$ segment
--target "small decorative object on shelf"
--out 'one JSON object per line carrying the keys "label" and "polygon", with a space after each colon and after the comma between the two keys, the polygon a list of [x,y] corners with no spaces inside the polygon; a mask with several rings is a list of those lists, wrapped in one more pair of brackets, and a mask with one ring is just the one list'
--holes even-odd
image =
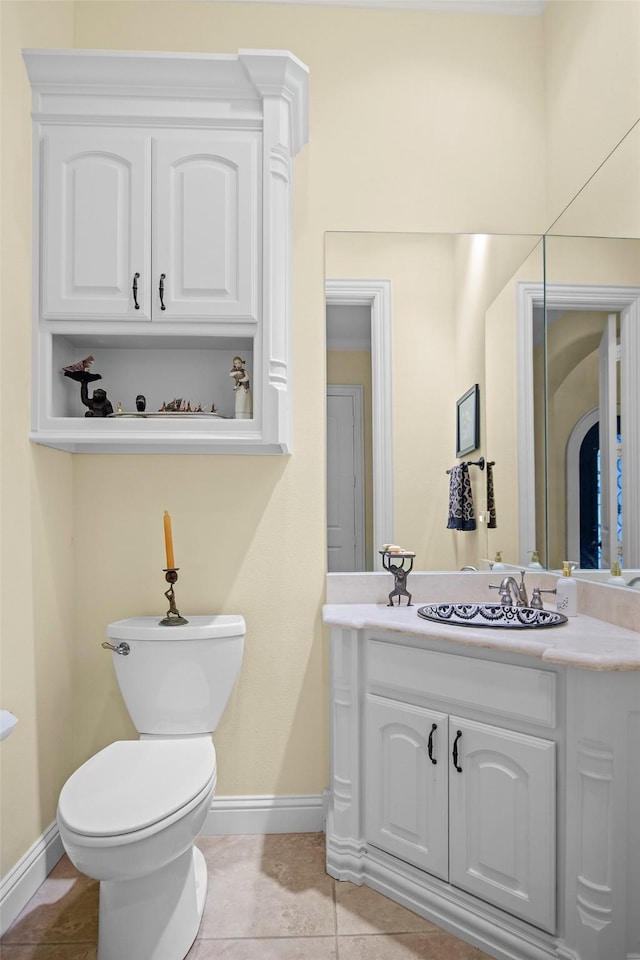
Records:
{"label": "small decorative object on shelf", "polygon": [[232,363],[232,367],[229,374],[234,380],[235,402],[235,419],[252,419],[253,414],[252,407],[252,397],[250,387],[250,380],[245,368],[245,361],[239,356],[234,356]]}
{"label": "small decorative object on shelf", "polygon": [[119,415],[123,413],[122,403],[119,400],[116,405],[116,408],[115,413]]}
{"label": "small decorative object on shelf", "polygon": [[145,396],[140,394],[136,398],[136,410],[139,412],[144,412],[146,409],[146,400]]}
{"label": "small decorative object on shelf", "polygon": [[90,355],[81,361],[71,364],[62,368],[65,373],[88,372],[94,360],[93,356]]}
{"label": "small decorative object on shelf", "polygon": [[178,569],[175,565],[173,545],[171,518],[169,513],[165,510],[163,520],[167,567],[164,569],[165,579],[169,584],[169,589],[165,592],[165,596],[169,602],[169,609],[166,614],[165,618],[159,621],[159,625],[165,625],[170,626],[187,624],[189,621],[181,616],[176,606],[175,600],[174,585],[178,579]]}
{"label": "small decorative object on shelf", "polygon": [[88,384],[102,379],[101,375],[91,373],[90,368],[95,358],[91,355],[82,360],[62,368],[64,375],[81,384],[81,401],[88,409],[84,416],[102,418],[113,415],[113,407],[107,396],[106,391],[101,388],[96,389],[90,398],[88,392]]}
{"label": "small decorative object on shelf", "polygon": [[[407,606],[412,606],[412,597],[406,588],[407,578],[413,567],[413,561],[415,557],[415,552],[409,551],[395,544],[384,544],[380,552],[382,559],[383,567],[394,575],[394,588],[389,594],[389,601],[388,606],[394,606],[393,598],[398,597],[397,605],[400,606],[402,596],[408,597]],[[405,570],[405,562],[410,565]]]}
{"label": "small decorative object on shelf", "polygon": [[[182,398],[175,398],[168,402],[163,402],[159,412],[164,413],[197,414],[206,414],[207,412],[203,407],[201,402],[192,405],[191,401],[186,401]],[[215,414],[216,410],[214,402],[211,405],[211,413]]]}

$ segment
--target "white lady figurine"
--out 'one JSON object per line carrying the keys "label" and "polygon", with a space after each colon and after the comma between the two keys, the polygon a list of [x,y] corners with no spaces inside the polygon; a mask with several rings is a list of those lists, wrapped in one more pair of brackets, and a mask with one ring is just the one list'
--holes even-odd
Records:
{"label": "white lady figurine", "polygon": [[234,378],[235,404],[235,417],[238,419],[252,419],[252,397],[250,389],[250,381],[244,366],[245,362],[240,356],[234,356],[232,364],[232,368],[229,375]]}

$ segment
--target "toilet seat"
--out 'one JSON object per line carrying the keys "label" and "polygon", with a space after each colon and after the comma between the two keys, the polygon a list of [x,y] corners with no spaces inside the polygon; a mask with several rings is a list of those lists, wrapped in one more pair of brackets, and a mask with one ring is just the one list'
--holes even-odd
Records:
{"label": "toilet seat", "polygon": [[155,824],[159,828],[169,819],[174,820],[182,809],[191,806],[193,801],[210,790],[216,775],[216,757],[212,741],[208,736],[189,739],[121,741],[112,743],[87,761],[70,777],[61,791],[57,815],[67,828],[77,834],[98,839],[125,835],[143,831],[150,833]]}

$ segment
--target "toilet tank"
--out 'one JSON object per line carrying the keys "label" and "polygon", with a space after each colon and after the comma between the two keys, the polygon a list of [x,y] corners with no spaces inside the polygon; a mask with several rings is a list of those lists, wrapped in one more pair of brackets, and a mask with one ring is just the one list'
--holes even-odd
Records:
{"label": "toilet tank", "polygon": [[163,736],[186,736],[209,733],[215,730],[229,700],[242,660],[246,621],[238,615],[189,616],[187,625],[173,626],[159,625],[158,617],[139,617],[120,620],[108,625],[105,635],[116,645],[124,641],[130,646],[128,655],[112,653],[113,663],[120,690],[134,725],[140,734]]}

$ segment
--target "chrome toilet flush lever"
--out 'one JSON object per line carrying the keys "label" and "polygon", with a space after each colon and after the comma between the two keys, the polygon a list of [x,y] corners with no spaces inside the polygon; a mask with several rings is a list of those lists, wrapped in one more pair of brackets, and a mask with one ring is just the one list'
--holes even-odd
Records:
{"label": "chrome toilet flush lever", "polygon": [[130,648],[129,644],[123,641],[115,645],[106,640],[102,642],[102,648],[111,650],[116,653],[121,655],[126,656],[130,653]]}

